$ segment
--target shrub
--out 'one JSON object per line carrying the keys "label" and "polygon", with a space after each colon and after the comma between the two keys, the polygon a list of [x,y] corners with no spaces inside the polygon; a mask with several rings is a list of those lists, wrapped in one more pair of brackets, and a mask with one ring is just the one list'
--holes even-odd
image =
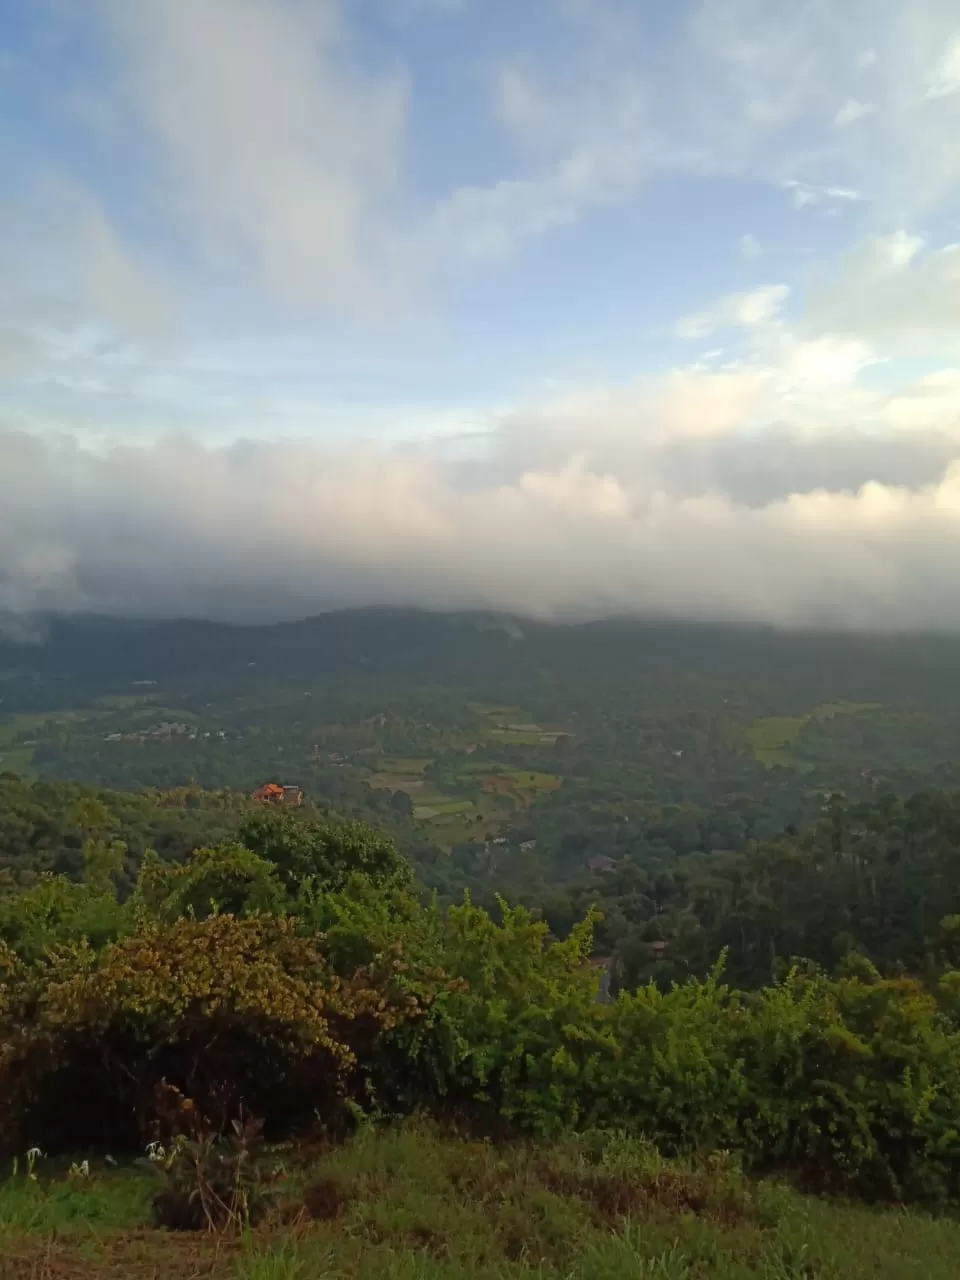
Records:
{"label": "shrub", "polygon": [[258,1162],[262,1121],[250,1119],[233,1121],[225,1138],[214,1134],[176,1135],[168,1150],[154,1145],[149,1162],[164,1184],[153,1199],[153,1213],[156,1224],[173,1230],[208,1231],[219,1233],[240,1231],[260,1221],[269,1206],[271,1189]]}
{"label": "shrub", "polygon": [[41,964],[27,967],[7,953],[5,982],[0,995],[0,1131],[9,1145],[28,1132],[50,1149],[104,1142],[130,1146],[148,1131],[157,1085],[165,1079],[184,1091],[219,1130],[244,1106],[265,1115],[277,1130],[319,1119],[336,1124],[350,1089],[359,1088],[353,1040],[368,1056],[382,1030],[418,1012],[417,1000],[393,982],[391,965],[359,970],[347,981],[330,972],[319,939],[301,937],[290,919],[214,916],[202,921],[180,919],[167,926],[143,922],[136,932],[96,953],[87,944],[59,950]]}

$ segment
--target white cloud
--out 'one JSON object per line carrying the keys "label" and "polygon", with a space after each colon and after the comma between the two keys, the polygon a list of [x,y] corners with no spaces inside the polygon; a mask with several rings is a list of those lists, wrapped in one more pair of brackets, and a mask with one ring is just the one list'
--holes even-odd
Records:
{"label": "white cloud", "polygon": [[737,174],[787,186],[795,205],[833,215],[856,203],[870,202],[881,221],[918,215],[960,194],[960,105],[954,0],[916,0],[910,5],[878,7],[872,0],[812,0],[798,7],[787,0],[698,0],[676,39],[665,40],[645,8],[600,1],[566,4],[560,9],[574,25],[575,55],[508,62],[495,83],[499,114],[527,154],[543,163],[530,181],[555,188],[557,167],[565,155],[603,156],[601,169],[616,176],[570,192],[569,216],[580,216],[602,199],[623,199],[653,173],[678,170],[700,175]]}
{"label": "white cloud", "polygon": [[901,230],[891,235],[868,237],[841,259],[828,274],[815,281],[808,296],[806,318],[812,328],[855,333],[891,352],[920,349],[930,357],[939,351],[960,352],[960,244],[948,244],[936,249],[925,244],[924,239]]}
{"label": "white cloud", "polygon": [[[492,180],[465,181],[425,202],[409,187],[405,161],[409,88],[405,71],[351,42],[353,8],[335,0],[95,0],[114,53],[97,85],[71,91],[128,173],[140,207],[180,218],[176,231],[229,280],[254,273],[274,298],[364,312],[409,298],[439,263],[504,257],[525,243],[633,194],[656,173],[741,175],[785,186],[796,206],[829,214],[862,202],[912,215],[960,188],[959,98],[951,94],[956,21],[950,0],[925,0],[879,12],[871,0],[812,0],[800,7],[783,0],[701,0],[669,36],[639,7],[605,0],[549,6],[553,20],[571,23],[571,53],[551,39],[548,54],[507,55],[492,76],[495,109],[519,151],[515,163],[502,160]],[[406,4],[426,13],[466,7],[457,0],[390,0],[394,17]]]}
{"label": "white cloud", "polygon": [[100,0],[100,8],[118,53],[118,69],[129,110],[142,120],[157,148],[165,180],[157,192],[180,215],[189,237],[198,236],[209,259],[236,272],[252,261],[269,288],[289,300],[364,306],[383,290],[383,276],[390,271],[390,239],[381,222],[395,184],[405,125],[407,88],[403,76],[361,74],[349,53],[335,0],[296,5],[246,0]]}
{"label": "white cloud", "polygon": [[928,97],[939,98],[960,92],[960,35],[956,35],[928,78]]}
{"label": "white cloud", "polygon": [[851,124],[872,114],[875,109],[872,103],[860,101],[854,98],[850,98],[843,104],[834,117],[834,126],[841,127]]}
{"label": "white cloud", "polygon": [[506,62],[494,77],[494,96],[497,113],[524,148],[522,176],[501,179],[488,185],[463,185],[440,200],[425,234],[449,257],[462,253],[468,258],[504,257],[532,237],[579,220],[587,211],[624,200],[659,163],[657,133],[652,120],[647,88],[634,69],[613,69],[601,86],[576,76],[564,81],[561,104],[555,96],[555,86],[521,63]]}
{"label": "white cloud", "polygon": [[786,340],[782,354],[783,381],[789,386],[803,384],[813,388],[827,390],[853,383],[860,372],[876,362],[877,358],[871,348],[860,339],[827,335],[807,341]]}
{"label": "white cloud", "polygon": [[960,462],[949,463],[937,478],[914,488],[870,480],[851,490],[813,489],[749,504],[711,488],[693,494],[670,486],[666,455],[649,455],[643,467],[617,472],[586,451],[539,462],[497,482],[462,488],[448,470],[427,458],[358,450],[334,456],[307,445],[285,448],[250,443],[207,450],[185,439],[95,453],[9,434],[1,442],[7,464],[0,475],[0,607],[18,611],[49,607],[173,615],[292,616],[325,606],[385,602],[447,607],[494,607],[547,616],[586,616],[624,610],[698,618],[744,618],[778,623],[897,627],[960,624],[960,601],[952,587],[960,544]]}
{"label": "white cloud", "polygon": [[24,379],[61,377],[71,363],[97,349],[116,362],[120,346],[132,343],[164,350],[176,340],[176,280],[171,272],[164,276],[144,253],[121,240],[99,201],[90,193],[64,180],[49,177],[22,191],[0,211],[0,276],[4,280],[0,301],[0,360],[9,376]]}
{"label": "white cloud", "polygon": [[733,327],[751,328],[767,324],[779,314],[790,292],[786,285],[778,284],[765,286],[749,292],[732,294],[720,300],[710,309],[684,317],[676,326],[677,336],[686,339],[702,339],[720,330]]}
{"label": "white cloud", "polygon": [[836,206],[864,200],[863,194],[850,188],[831,186],[819,186],[791,178],[783,181],[781,185],[785,190],[790,191],[793,204],[798,210],[810,206]]}
{"label": "white cloud", "polygon": [[427,238],[434,247],[443,246],[448,257],[487,260],[505,257],[524,240],[576,220],[581,203],[569,184],[558,173],[550,182],[521,179],[505,181],[486,187],[461,187],[437,206]]}

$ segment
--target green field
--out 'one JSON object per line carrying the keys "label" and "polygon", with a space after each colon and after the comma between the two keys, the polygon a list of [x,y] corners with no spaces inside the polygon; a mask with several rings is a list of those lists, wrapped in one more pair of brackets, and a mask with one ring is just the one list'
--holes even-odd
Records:
{"label": "green field", "polygon": [[77,713],[72,711],[52,711],[33,713],[20,713],[0,721],[0,748],[14,743],[15,739],[24,735],[29,735],[41,728],[49,722],[66,723],[77,719]]}
{"label": "green field", "polygon": [[827,720],[839,715],[851,715],[855,716],[868,714],[882,709],[882,705],[878,703],[869,703],[846,701],[836,701],[819,705],[813,713],[813,717],[822,720]]}
{"label": "green field", "polygon": [[767,766],[790,763],[789,757],[785,750],[796,740],[807,722],[807,717],[769,717],[755,721],[747,731],[747,737],[757,759]]}
{"label": "green field", "polygon": [[470,812],[474,811],[475,807],[474,803],[467,799],[447,798],[429,802],[431,806],[438,814],[449,815]]}
{"label": "green field", "polygon": [[856,716],[869,714],[881,709],[881,704],[846,701],[823,703],[806,716],[778,716],[758,719],[747,729],[747,739],[758,761],[770,767],[775,765],[790,766],[796,763],[791,757],[789,749],[797,740],[805,727],[813,720],[827,721],[842,715]]}
{"label": "green field", "polygon": [[417,775],[412,776],[386,773],[377,773],[369,776],[366,780],[368,786],[374,790],[405,791],[412,795],[421,796],[426,788],[426,784],[421,776]]}
{"label": "green field", "polygon": [[30,736],[49,722],[62,723],[77,719],[76,713],[68,711],[54,711],[50,712],[16,714],[0,722],[0,772],[11,772],[25,778],[31,778],[36,774],[33,765],[34,747],[20,745],[16,739]]}
{"label": "green field", "polygon": [[520,790],[553,790],[561,784],[561,778],[554,774],[536,771],[510,770],[500,775]]}
{"label": "green field", "polygon": [[546,728],[528,713],[517,707],[475,704],[470,704],[472,710],[490,722],[487,732],[491,740],[497,743],[512,746],[540,746],[544,735],[557,735],[559,730]]}
{"label": "green field", "polygon": [[432,762],[432,757],[381,757],[378,772],[382,774],[390,774],[415,777],[421,776]]}

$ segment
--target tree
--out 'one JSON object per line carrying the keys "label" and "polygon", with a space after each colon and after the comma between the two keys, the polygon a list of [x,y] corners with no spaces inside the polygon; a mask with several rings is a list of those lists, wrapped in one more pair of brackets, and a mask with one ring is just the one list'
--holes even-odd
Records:
{"label": "tree", "polygon": [[240,842],[273,865],[289,891],[293,893],[300,884],[312,879],[316,888],[335,890],[342,888],[351,876],[359,874],[369,878],[374,884],[409,883],[412,877],[410,866],[400,855],[393,840],[363,823],[305,820],[289,812],[278,810],[259,813],[240,826],[238,837]]}
{"label": "tree", "polygon": [[280,916],[286,913],[287,896],[275,865],[241,845],[234,843],[196,850],[184,865],[163,864],[155,855],[149,854],[143,864],[135,897],[155,919],[169,922],[181,917],[202,920],[215,915],[228,914],[239,917],[266,913]]}

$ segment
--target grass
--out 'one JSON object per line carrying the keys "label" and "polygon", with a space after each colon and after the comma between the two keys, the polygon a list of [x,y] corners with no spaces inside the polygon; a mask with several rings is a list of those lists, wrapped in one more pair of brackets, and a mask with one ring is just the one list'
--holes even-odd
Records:
{"label": "grass", "polygon": [[365,1130],[340,1148],[283,1153],[287,1174],[266,1225],[239,1240],[162,1232],[150,1227],[151,1174],[95,1168],[88,1182],[28,1182],[22,1177],[0,1186],[0,1280],[180,1280],[200,1276],[247,1280],[668,1280],[954,1280],[960,1273],[960,1223],[892,1210],[881,1211],[801,1196],[779,1185],[746,1180],[730,1157],[719,1155],[696,1162],[664,1160],[652,1145],[611,1134],[505,1147],[443,1135],[431,1126],[410,1124],[386,1131]]}
{"label": "grass", "polygon": [[15,1229],[32,1232],[70,1231],[71,1227],[120,1229],[140,1226],[148,1219],[150,1198],[155,1189],[153,1177],[144,1177],[138,1172],[99,1169],[89,1180],[72,1181],[62,1177],[35,1183],[23,1176],[12,1176],[0,1189],[0,1233]]}

